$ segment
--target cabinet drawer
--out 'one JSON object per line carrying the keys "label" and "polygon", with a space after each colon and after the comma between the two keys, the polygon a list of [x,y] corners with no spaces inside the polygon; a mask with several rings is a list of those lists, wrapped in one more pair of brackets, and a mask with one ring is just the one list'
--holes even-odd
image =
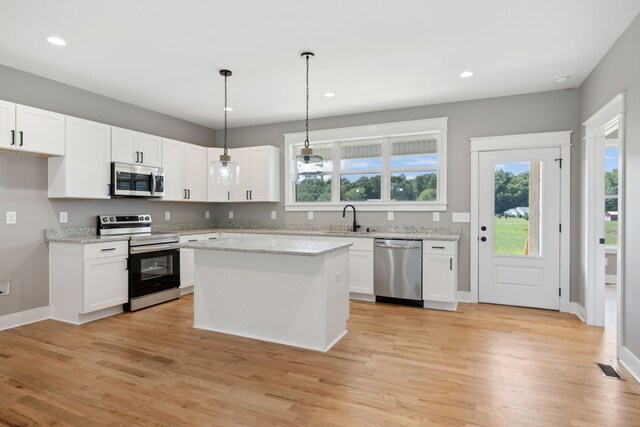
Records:
{"label": "cabinet drawer", "polygon": [[199,234],[195,235],[188,235],[180,236],[180,238],[179,242],[181,243],[185,243],[205,240],[205,235],[203,234]]}
{"label": "cabinet drawer", "polygon": [[209,233],[205,235],[205,240],[216,240],[220,238],[219,233]]}
{"label": "cabinet drawer", "polygon": [[427,240],[423,240],[423,254],[439,254],[454,255],[456,251],[457,242],[453,241],[443,241]]}
{"label": "cabinet drawer", "polygon": [[118,256],[127,256],[128,252],[128,241],[116,241],[112,242],[84,244],[84,259],[91,259]]}

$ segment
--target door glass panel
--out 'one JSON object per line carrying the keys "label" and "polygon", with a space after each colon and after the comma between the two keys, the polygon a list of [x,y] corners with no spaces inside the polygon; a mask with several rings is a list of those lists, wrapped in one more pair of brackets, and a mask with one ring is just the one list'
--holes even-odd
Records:
{"label": "door glass panel", "polygon": [[617,246],[618,234],[618,198],[606,198],[605,201],[605,246]]}
{"label": "door glass panel", "polygon": [[141,260],[141,281],[149,280],[163,276],[172,275],[173,273],[173,257],[170,255],[163,255],[147,258]]}
{"label": "door glass panel", "polygon": [[511,162],[494,164],[494,175],[495,196],[494,205],[494,254],[501,255],[541,256],[541,218],[540,211],[542,168],[542,162]]}

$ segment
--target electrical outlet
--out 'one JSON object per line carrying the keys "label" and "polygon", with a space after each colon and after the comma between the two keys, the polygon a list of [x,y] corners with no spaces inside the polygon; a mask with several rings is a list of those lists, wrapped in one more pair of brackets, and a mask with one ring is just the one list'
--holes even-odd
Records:
{"label": "electrical outlet", "polygon": [[228,217],[229,219],[233,219],[234,215],[233,211],[229,211],[228,213]]}
{"label": "electrical outlet", "polygon": [[394,219],[394,212],[391,211],[387,213],[387,218],[389,221],[393,221]]}
{"label": "electrical outlet", "polygon": [[470,222],[470,213],[458,213],[454,212],[453,214],[452,212],[452,222]]}
{"label": "electrical outlet", "polygon": [[205,219],[210,219],[210,211],[205,211]]}
{"label": "electrical outlet", "polygon": [[313,220],[314,216],[314,213],[311,211],[309,211],[308,214],[308,220]]}
{"label": "electrical outlet", "polygon": [[171,219],[171,215],[170,211],[165,211],[165,220],[169,221]]}
{"label": "electrical outlet", "polygon": [[440,213],[438,212],[433,212],[432,217],[433,215],[433,221],[440,221]]}
{"label": "electrical outlet", "polygon": [[6,224],[16,224],[17,222],[17,213],[14,211],[7,211],[6,214]]}
{"label": "electrical outlet", "polygon": [[63,224],[68,222],[68,213],[66,212],[60,212],[59,217],[59,222]]}
{"label": "electrical outlet", "polygon": [[335,275],[335,283],[340,283],[342,280],[342,273],[340,272],[336,272]]}
{"label": "electrical outlet", "polygon": [[10,281],[3,281],[5,282],[0,282],[0,296],[6,296],[10,294]]}
{"label": "electrical outlet", "polygon": [[277,216],[276,211],[271,211],[271,219],[276,219]]}

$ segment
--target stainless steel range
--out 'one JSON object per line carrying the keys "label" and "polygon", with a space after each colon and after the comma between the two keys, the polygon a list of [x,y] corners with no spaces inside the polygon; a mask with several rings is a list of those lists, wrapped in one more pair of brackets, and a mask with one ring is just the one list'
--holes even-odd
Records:
{"label": "stainless steel range", "polygon": [[180,297],[180,251],[178,247],[179,235],[170,233],[151,233],[151,226],[152,220],[149,214],[143,215],[99,215],[98,220],[98,234],[103,235],[125,235],[129,237],[129,302],[123,305],[126,311],[133,311]]}

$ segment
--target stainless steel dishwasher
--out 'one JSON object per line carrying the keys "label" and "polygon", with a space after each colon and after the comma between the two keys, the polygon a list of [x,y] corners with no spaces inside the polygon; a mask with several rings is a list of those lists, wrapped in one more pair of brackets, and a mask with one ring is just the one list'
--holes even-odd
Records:
{"label": "stainless steel dishwasher", "polygon": [[374,250],[374,291],[376,298],[376,302],[386,302],[416,306],[423,306],[422,295],[422,240],[375,239]]}

